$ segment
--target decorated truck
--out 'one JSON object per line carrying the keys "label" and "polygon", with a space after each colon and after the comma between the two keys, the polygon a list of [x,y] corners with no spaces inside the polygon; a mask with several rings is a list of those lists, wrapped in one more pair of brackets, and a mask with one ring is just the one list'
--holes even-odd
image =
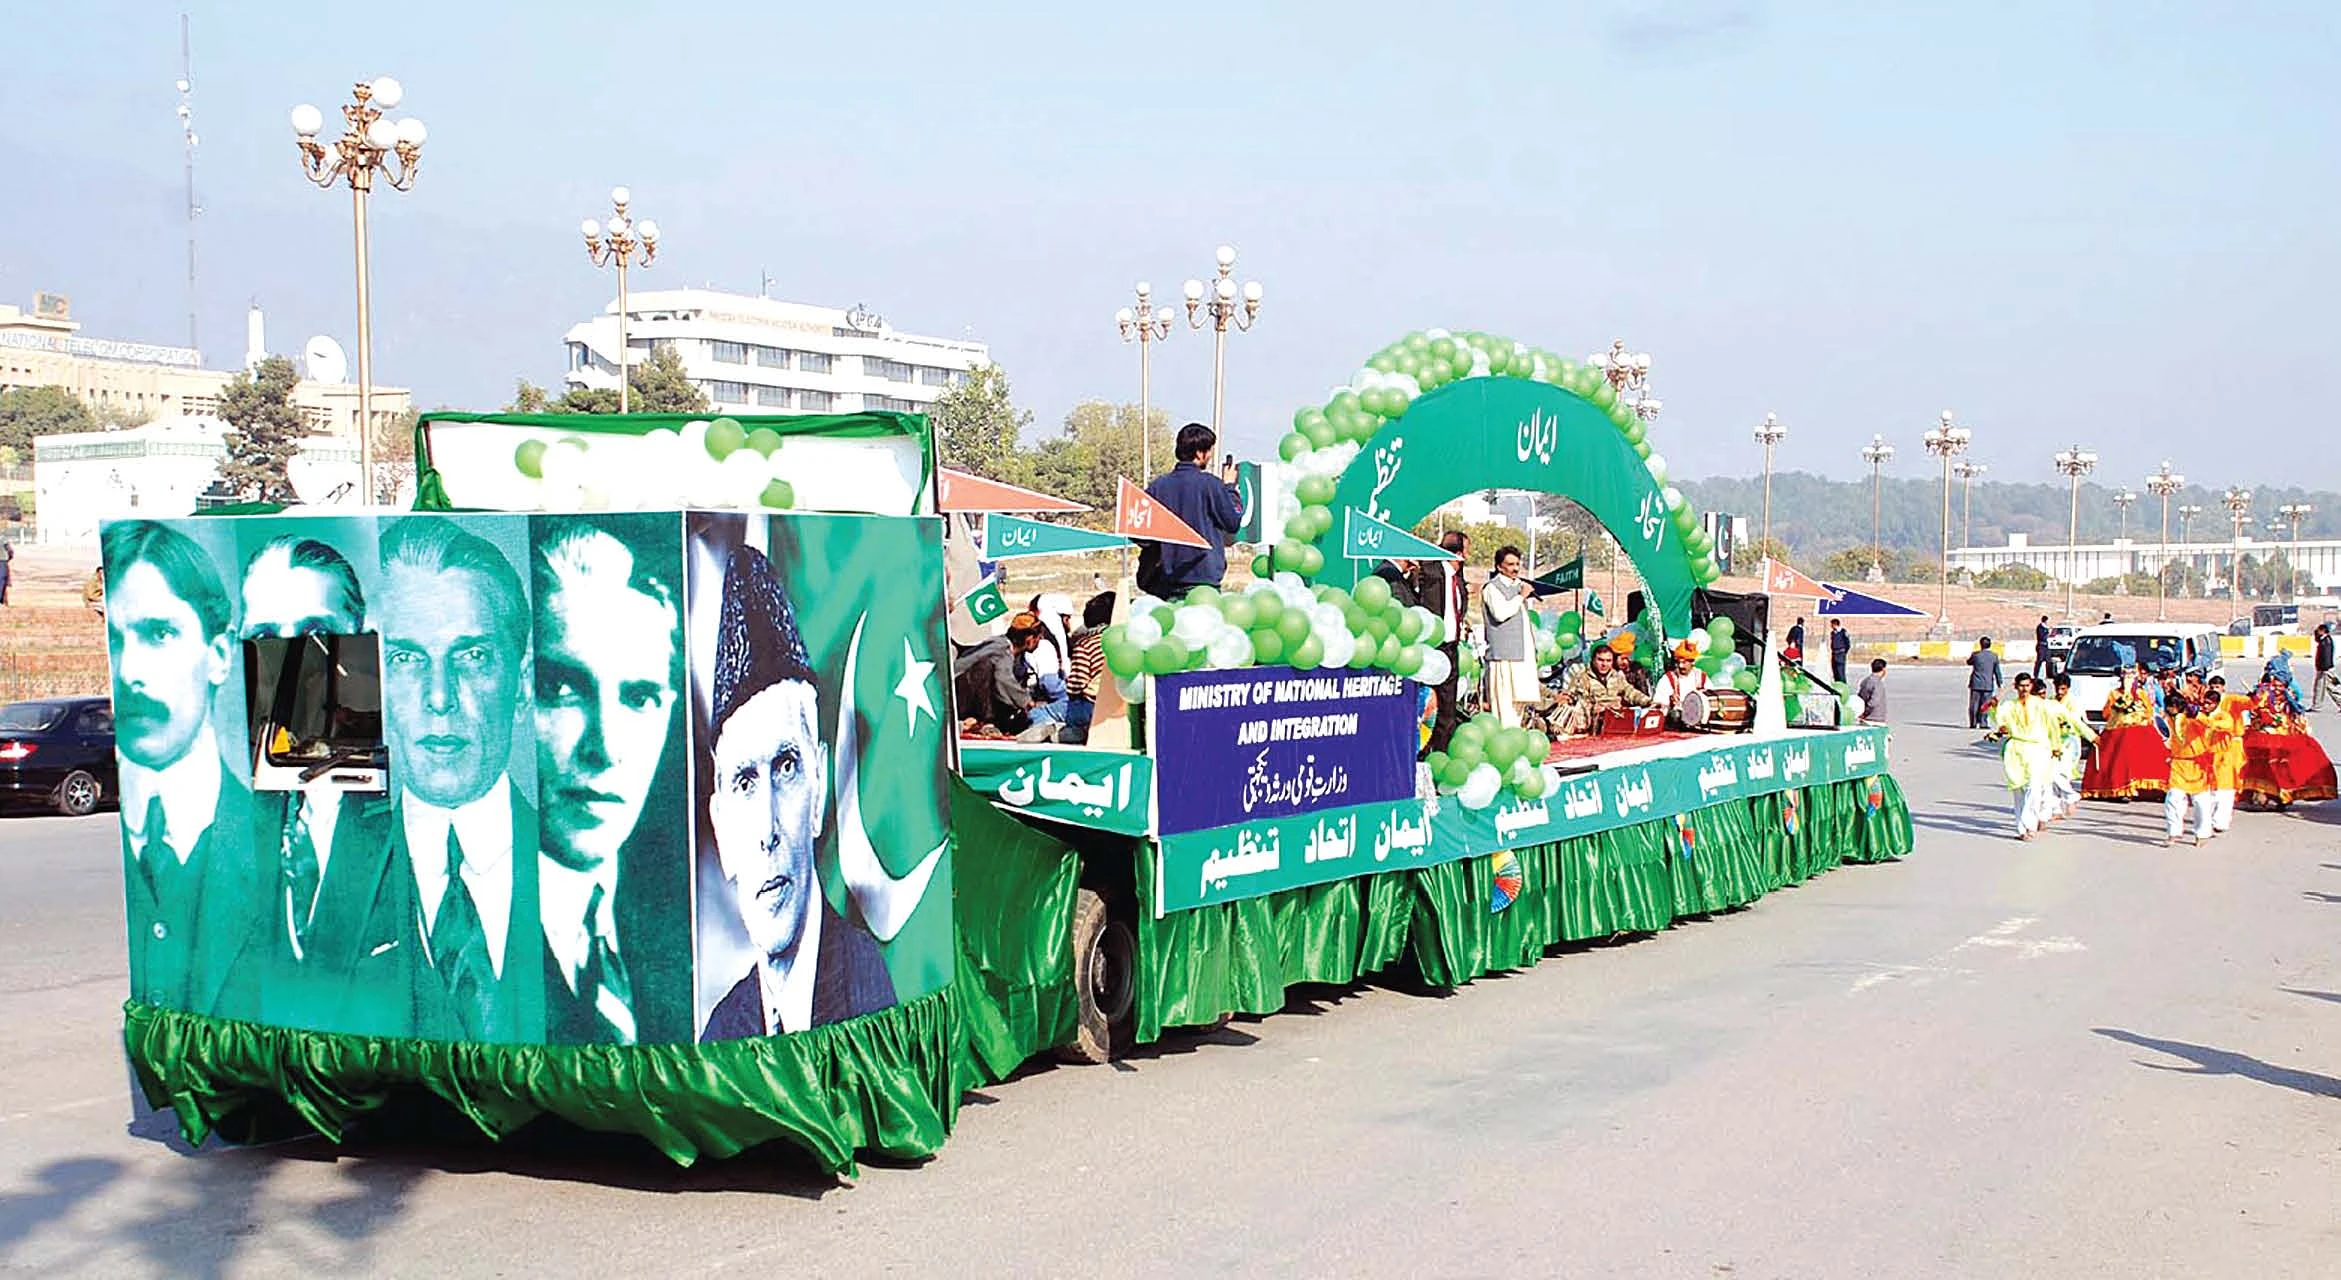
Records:
{"label": "decorated truck", "polygon": [[124,1042],[145,1100],[174,1110],[189,1141],[394,1126],[414,1102],[454,1109],[497,1138],[539,1116],[642,1136],[680,1162],[786,1140],[837,1171],[865,1152],[918,1157],[941,1147],[963,1094],[1046,1052],[1097,1061],[1173,1027],[1278,1010],[1295,983],[1349,983],[1403,964],[1435,986],[1535,963],[1559,941],[1648,931],[1737,906],[1844,861],[1906,853],[1911,833],[1879,728],[1789,728],[1774,679],[1752,735],[1666,734],[1576,751],[1483,718],[1437,758],[1419,761],[1421,687],[1446,673],[1440,625],[1383,598],[1334,532],[1349,513],[1401,529],[1455,494],[1501,485],[1569,495],[1610,529],[1643,580],[1651,636],[1699,633],[1746,664],[1750,638],[1694,616],[1695,593],[1716,576],[1678,494],[1588,370],[1484,335],[1417,334],[1395,345],[1322,409],[1305,410],[1257,486],[1264,559],[1251,586],[1177,603],[1130,601],[1105,650],[1141,731],[1129,747],[959,742],[946,633],[954,529],[1021,517],[952,503],[925,420],[897,414],[709,418],[428,414],[418,426],[416,511],[260,510],[108,523],[103,532],[132,973]]}

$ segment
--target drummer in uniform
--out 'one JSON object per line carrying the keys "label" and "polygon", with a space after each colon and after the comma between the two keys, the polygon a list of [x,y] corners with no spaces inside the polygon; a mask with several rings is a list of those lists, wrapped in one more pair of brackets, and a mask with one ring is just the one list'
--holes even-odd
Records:
{"label": "drummer in uniform", "polygon": [[1699,651],[1694,643],[1686,641],[1677,645],[1672,652],[1669,668],[1653,690],[1652,701],[1663,709],[1670,723],[1683,724],[1683,704],[1685,696],[1694,692],[1704,692],[1708,687],[1707,675],[1696,668]]}

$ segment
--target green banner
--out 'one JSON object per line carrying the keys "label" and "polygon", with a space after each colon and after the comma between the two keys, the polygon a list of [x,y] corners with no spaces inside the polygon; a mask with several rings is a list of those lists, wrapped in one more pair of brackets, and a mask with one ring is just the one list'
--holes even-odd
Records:
{"label": "green banner", "polygon": [[1571,561],[1535,578],[1535,584],[1554,591],[1581,589],[1584,585],[1584,559],[1581,555]]}
{"label": "green banner", "polygon": [[[1670,518],[1662,488],[1600,407],[1552,385],[1514,377],[1486,377],[1456,382],[1419,397],[1402,417],[1383,426],[1340,477],[1330,505],[1336,510],[1350,506],[1398,527],[1411,527],[1455,497],[1494,488],[1526,490],[1567,496],[1591,513],[1619,543],[1641,577],[1670,634],[1687,632],[1695,579]],[[1373,570],[1370,562],[1330,559],[1317,582],[1346,587]]]}
{"label": "green banner", "polygon": [[1355,508],[1348,508],[1345,513],[1343,552],[1345,557],[1355,560],[1399,559],[1449,561],[1459,559],[1455,554]]}
{"label": "green banner", "polygon": [[1147,835],[1153,794],[1153,762],[1142,753],[1064,746],[969,742],[961,743],[961,776],[973,789],[1007,811],[1131,836]]}
{"label": "green banner", "polygon": [[1887,769],[1885,728],[1868,727],[1806,733],[1771,740],[1732,742],[1690,755],[1662,758],[1565,777],[1559,790],[1531,802],[1512,798],[1475,812],[1446,797],[1359,806],[1161,837],[1156,901],[1166,913],[1388,870],[1419,868],[1495,851],[1540,845],[1764,794],[1882,774]]}
{"label": "green banner", "polygon": [[1131,544],[1128,539],[1118,535],[998,513],[985,515],[982,558],[995,561],[1013,558],[1123,548]]}

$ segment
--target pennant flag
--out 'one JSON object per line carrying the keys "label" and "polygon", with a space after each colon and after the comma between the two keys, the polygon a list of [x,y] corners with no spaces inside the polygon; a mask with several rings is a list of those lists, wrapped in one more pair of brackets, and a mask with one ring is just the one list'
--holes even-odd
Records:
{"label": "pennant flag", "polygon": [[1460,558],[1455,554],[1355,508],[1347,508],[1343,554],[1349,559],[1399,559],[1452,561]]}
{"label": "pennant flag", "polygon": [[1116,535],[992,512],[984,517],[983,558],[994,561],[1012,558],[1119,548],[1129,545],[1127,539]]}
{"label": "pennant flag", "polygon": [[1824,598],[1819,602],[1816,612],[1823,617],[1924,617],[1929,615],[1926,611],[1875,597],[1832,583],[1821,584],[1835,594],[1833,598]]}
{"label": "pennant flag", "polygon": [[1779,561],[1766,557],[1762,562],[1760,570],[1763,591],[1769,594],[1814,598],[1822,600],[1834,599],[1837,593],[1831,588]]}
{"label": "pennant flag", "polygon": [[938,509],[947,512],[1075,513],[1090,510],[1086,505],[1017,486],[946,468],[938,468]]}
{"label": "pennant flag", "polygon": [[1126,537],[1207,549],[1212,545],[1176,515],[1161,506],[1144,490],[1126,478],[1118,478],[1118,491],[1114,531]]}
{"label": "pennant flag", "polygon": [[1007,604],[997,578],[986,578],[978,587],[963,598],[962,603],[967,609],[971,618],[979,625],[988,624],[1008,612]]}
{"label": "pennant flag", "polygon": [[1531,595],[1538,598],[1566,590],[1574,590],[1583,588],[1583,558],[1581,554],[1576,559],[1532,580],[1530,585]]}
{"label": "pennant flag", "polygon": [[1607,618],[1605,606],[1597,592],[1588,590],[1583,608],[1586,611]]}

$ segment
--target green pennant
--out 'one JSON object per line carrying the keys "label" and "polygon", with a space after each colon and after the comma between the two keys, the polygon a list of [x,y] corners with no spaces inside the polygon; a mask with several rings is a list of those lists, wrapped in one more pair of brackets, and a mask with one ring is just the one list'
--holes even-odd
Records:
{"label": "green pennant", "polygon": [[983,558],[989,560],[1121,548],[1131,544],[1128,539],[1118,535],[998,513],[985,515]]}
{"label": "green pennant", "polygon": [[1588,591],[1584,606],[1584,611],[1607,617],[1606,609],[1597,592]]}
{"label": "green pennant", "polygon": [[997,579],[987,578],[977,589],[969,593],[962,601],[974,622],[980,624],[988,624],[1009,611]]}
{"label": "green pennant", "polygon": [[1581,589],[1584,584],[1584,559],[1580,556],[1534,579],[1537,584],[1553,590]]}
{"label": "green pennant", "polygon": [[1347,509],[1342,553],[1349,559],[1393,559],[1450,561],[1458,558],[1455,554],[1353,507]]}

